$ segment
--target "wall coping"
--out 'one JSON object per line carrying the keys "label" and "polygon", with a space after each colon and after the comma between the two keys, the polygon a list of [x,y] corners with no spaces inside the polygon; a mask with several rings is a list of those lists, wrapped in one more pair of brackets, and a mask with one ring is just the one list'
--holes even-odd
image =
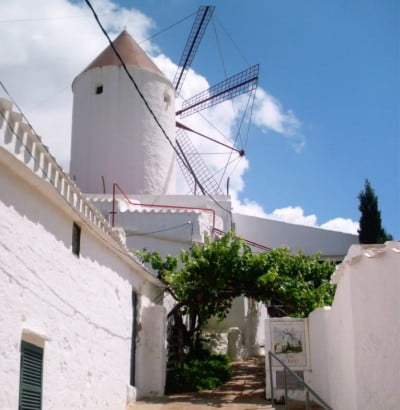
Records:
{"label": "wall coping", "polygon": [[355,244],[351,246],[345,258],[342,263],[337,266],[331,278],[331,284],[338,284],[343,276],[345,271],[348,266],[357,264],[363,259],[367,258],[371,259],[383,256],[389,252],[400,253],[400,241],[388,241],[383,244],[377,244],[365,245]]}

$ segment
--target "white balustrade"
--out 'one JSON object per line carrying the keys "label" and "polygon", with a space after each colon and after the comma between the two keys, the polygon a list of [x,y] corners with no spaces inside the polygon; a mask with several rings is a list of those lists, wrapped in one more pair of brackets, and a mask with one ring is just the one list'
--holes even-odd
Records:
{"label": "white balustrade", "polygon": [[36,135],[28,124],[24,122],[22,114],[12,111],[13,104],[6,99],[0,97],[0,148],[5,149],[29,168],[39,177],[51,184],[57,191],[80,215],[95,226],[101,231],[109,235],[123,248],[127,249],[117,233],[115,233],[109,223],[97,209],[90,203],[72,180],[67,176],[43,143],[38,135]]}

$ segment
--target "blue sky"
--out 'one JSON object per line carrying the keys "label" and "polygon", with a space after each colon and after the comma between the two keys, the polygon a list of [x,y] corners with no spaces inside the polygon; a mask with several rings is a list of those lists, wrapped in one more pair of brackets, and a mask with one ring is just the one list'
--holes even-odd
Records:
{"label": "blue sky", "polygon": [[[287,213],[297,209],[303,219],[317,226],[339,217],[359,221],[357,195],[368,177],[378,196],[384,226],[396,239],[400,238],[400,219],[399,64],[399,5],[395,0],[374,1],[310,0],[301,2],[293,0],[253,0],[246,2],[235,0],[215,0],[216,29],[228,76],[258,62],[261,66],[259,86],[284,120],[277,125],[264,124],[262,118],[253,122],[246,149],[248,168],[242,170],[242,188],[237,190],[238,199],[245,204],[255,203],[268,215],[283,209]],[[70,85],[74,76],[104,47],[104,39],[81,2],[62,0],[38,0],[34,8],[29,0],[17,2],[6,0],[0,7],[1,20],[47,18],[40,22],[0,22],[1,36],[11,41],[0,45],[1,55],[11,57],[0,62],[1,79],[5,82],[62,163],[68,164],[67,135],[53,141],[54,123],[49,123],[49,117],[61,122],[70,117],[71,96]],[[195,11],[202,2],[191,0],[130,0],[118,2],[119,6],[142,11],[141,23],[137,25],[136,15],[124,16],[129,30],[137,38],[153,34]],[[223,79],[224,75],[211,23],[192,67],[212,84]],[[177,64],[192,22],[188,20],[152,40],[152,54],[162,53]],[[110,31],[120,31],[116,17],[124,17],[121,10],[117,16],[114,9],[114,21],[103,17]],[[110,6],[112,0],[95,0],[94,4],[101,10]],[[70,46],[81,32],[80,45],[71,53]],[[234,40],[240,54],[226,35],[219,21]],[[82,12],[87,14],[85,18],[71,18]],[[42,63],[40,70],[26,69]],[[19,2],[24,8],[17,12]]]}

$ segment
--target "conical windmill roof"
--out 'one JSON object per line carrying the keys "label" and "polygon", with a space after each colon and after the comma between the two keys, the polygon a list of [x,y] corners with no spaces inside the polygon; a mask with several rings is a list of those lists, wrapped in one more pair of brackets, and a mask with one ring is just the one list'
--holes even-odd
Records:
{"label": "conical windmill roof", "polygon": [[[113,44],[127,66],[133,66],[165,76],[141,47],[140,47],[128,32],[124,29],[113,42]],[[122,66],[121,62],[111,47],[112,46],[108,46],[85,68],[81,74],[94,68],[98,68],[106,66]]]}

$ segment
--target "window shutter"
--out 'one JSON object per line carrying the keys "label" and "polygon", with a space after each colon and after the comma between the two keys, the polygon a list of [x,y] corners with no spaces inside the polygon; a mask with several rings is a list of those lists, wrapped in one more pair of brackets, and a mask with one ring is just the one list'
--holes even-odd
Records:
{"label": "window shutter", "polygon": [[21,346],[21,357],[20,380],[20,387],[19,410],[41,410],[42,383],[43,355],[43,349],[32,344],[22,341]]}

